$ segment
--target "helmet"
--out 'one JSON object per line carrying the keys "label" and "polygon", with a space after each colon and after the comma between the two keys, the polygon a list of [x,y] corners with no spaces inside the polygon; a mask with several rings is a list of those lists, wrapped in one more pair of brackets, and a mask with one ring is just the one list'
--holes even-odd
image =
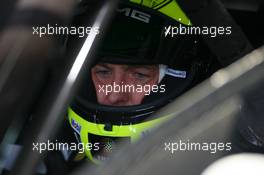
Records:
{"label": "helmet", "polygon": [[[151,93],[145,97],[142,103],[138,105],[128,106],[112,106],[99,104],[96,99],[95,89],[91,79],[90,67],[74,100],[68,110],[68,118],[71,126],[77,134],[81,142],[85,145],[90,144],[92,149],[86,149],[85,154],[91,160],[96,163],[106,158],[108,154],[117,149],[116,142],[121,141],[133,142],[140,138],[157,126],[168,119],[171,116],[155,116],[150,118],[149,116],[184,92],[192,86],[199,69],[196,61],[197,39],[193,36],[187,36],[165,37],[164,33],[167,26],[171,25],[175,26],[182,25],[190,25],[190,21],[180,9],[175,1],[162,1],[158,4],[157,1],[137,1],[143,2],[140,6],[136,0],[131,0],[131,3],[120,3],[118,7],[117,12],[111,24],[95,57],[97,58],[94,65],[99,62],[103,62],[115,64],[146,64],[165,65],[162,77],[158,85],[163,85],[167,89],[163,92]],[[88,17],[85,13],[78,17]]]}

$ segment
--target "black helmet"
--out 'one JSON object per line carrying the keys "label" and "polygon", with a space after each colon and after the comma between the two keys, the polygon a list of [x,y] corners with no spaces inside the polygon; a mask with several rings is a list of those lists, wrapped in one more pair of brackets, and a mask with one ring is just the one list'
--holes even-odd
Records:
{"label": "black helmet", "polygon": [[[86,155],[94,162],[105,158],[104,153],[108,152],[112,152],[117,138],[129,141],[137,140],[149,130],[166,120],[170,116],[157,116],[149,118],[150,115],[174,99],[192,86],[199,66],[196,62],[197,39],[193,36],[186,36],[180,35],[172,38],[165,36],[165,31],[168,26],[190,25],[191,23],[179,7],[175,1],[166,1],[166,3],[157,4],[151,8],[146,6],[146,2],[143,6],[133,3],[120,3],[118,7],[116,15],[110,26],[111,26],[105,36],[96,56],[96,61],[94,65],[99,62],[103,62],[115,64],[122,64],[151,65],[153,64],[161,66],[164,75],[158,85],[164,85],[165,91],[163,92],[152,93],[144,98],[143,102],[139,105],[129,106],[108,106],[97,103],[95,88],[92,82],[90,72],[91,67],[87,72],[87,76],[83,82],[77,95],[70,107],[68,111],[68,115],[69,121],[72,127],[79,136],[82,143],[86,144],[90,143],[94,144],[98,144],[98,149],[85,150]],[[77,18],[79,22],[88,17],[89,13],[83,13]],[[70,38],[68,45],[72,46]]]}

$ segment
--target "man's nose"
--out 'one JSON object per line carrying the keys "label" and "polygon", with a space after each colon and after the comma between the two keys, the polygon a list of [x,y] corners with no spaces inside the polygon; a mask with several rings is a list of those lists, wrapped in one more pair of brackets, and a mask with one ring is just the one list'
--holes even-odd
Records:
{"label": "man's nose", "polygon": [[121,86],[124,82],[125,84],[126,78],[126,74],[123,72],[120,72],[116,73],[113,80],[112,81],[113,84],[116,84]]}
{"label": "man's nose", "polygon": [[108,98],[108,102],[111,104],[109,105],[118,106],[126,106],[128,104],[129,100],[129,94],[123,90],[126,83],[126,74],[119,72],[120,73],[116,73],[114,78],[112,82],[112,91],[109,95]]}
{"label": "man's nose", "polygon": [[129,97],[128,93],[119,91],[115,91],[111,92],[108,96],[108,101],[109,105],[118,106],[125,106],[127,105],[129,101]]}
{"label": "man's nose", "polygon": [[117,73],[114,78],[112,84],[112,91],[109,95],[108,98],[108,102],[110,105],[117,106],[126,106],[129,102],[129,95],[128,93],[124,91],[124,87],[126,83],[126,78],[125,74],[120,72],[121,73]]}

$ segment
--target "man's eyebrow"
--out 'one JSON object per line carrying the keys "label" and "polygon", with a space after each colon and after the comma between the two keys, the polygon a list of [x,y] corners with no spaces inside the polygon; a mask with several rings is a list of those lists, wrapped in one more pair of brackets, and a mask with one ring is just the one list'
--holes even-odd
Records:
{"label": "man's eyebrow", "polygon": [[157,65],[130,65],[129,68],[142,68],[151,69],[151,70],[155,68],[156,68]]}
{"label": "man's eyebrow", "polygon": [[99,66],[109,69],[111,68],[106,64],[102,63],[99,63],[95,66]]}

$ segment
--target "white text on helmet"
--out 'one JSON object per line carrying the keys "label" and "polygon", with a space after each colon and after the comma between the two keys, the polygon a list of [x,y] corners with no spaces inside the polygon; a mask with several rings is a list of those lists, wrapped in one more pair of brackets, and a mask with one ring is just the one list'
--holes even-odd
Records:
{"label": "white text on helmet", "polygon": [[118,12],[124,12],[125,16],[127,16],[138,20],[146,23],[149,23],[151,17],[152,16],[148,14],[137,10],[135,9],[127,8],[123,8],[121,9],[117,9]]}

